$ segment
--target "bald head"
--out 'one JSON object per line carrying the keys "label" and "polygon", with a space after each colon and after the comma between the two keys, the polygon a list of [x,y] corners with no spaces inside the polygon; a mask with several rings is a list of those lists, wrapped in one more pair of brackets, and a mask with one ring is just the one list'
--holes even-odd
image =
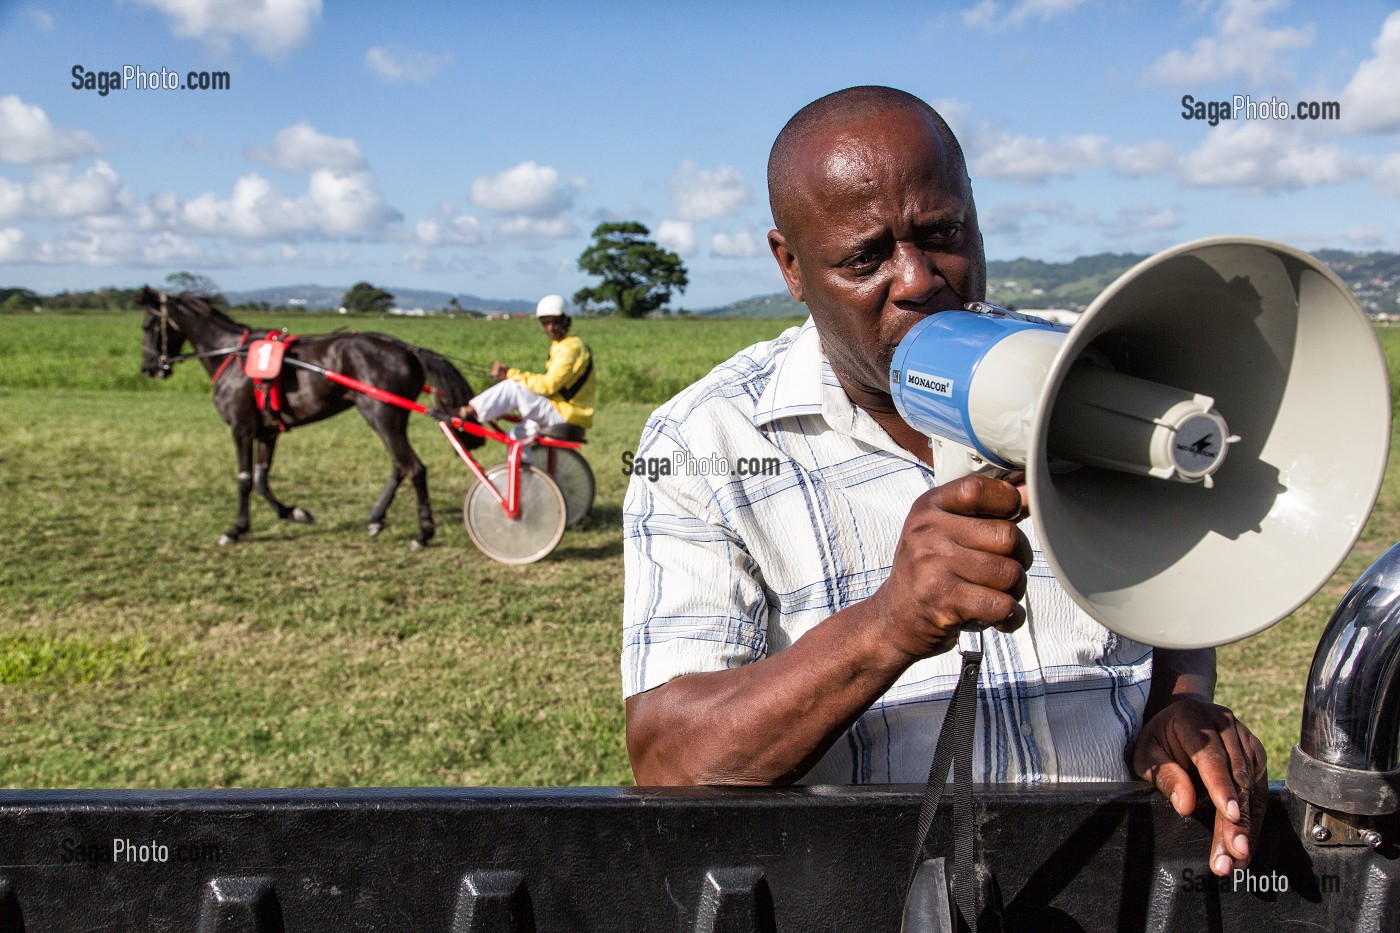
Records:
{"label": "bald head", "polygon": [[901,90],[882,86],[856,86],[832,93],[805,106],[792,117],[778,135],[770,153],[767,175],[771,211],[776,228],[787,235],[792,229],[798,171],[805,143],[820,135],[885,113],[902,111],[911,112],[926,120],[942,140],[949,158],[949,170],[965,178],[967,173],[964,155],[954,134],[936,110],[917,97]]}

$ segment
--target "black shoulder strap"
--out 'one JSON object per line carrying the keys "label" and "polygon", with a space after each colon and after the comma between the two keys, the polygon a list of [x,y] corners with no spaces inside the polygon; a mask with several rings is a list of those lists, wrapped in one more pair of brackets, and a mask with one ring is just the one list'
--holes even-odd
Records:
{"label": "black shoulder strap", "polygon": [[593,372],[593,362],[591,349],[580,341],[588,357],[586,368],[579,378],[572,384],[560,391],[560,397],[565,401],[570,401],[577,395]]}
{"label": "black shoulder strap", "polygon": [[[944,792],[951,765],[954,779],[954,841],[955,853],[952,892],[957,911],[974,933],[995,926],[995,918],[981,918],[976,888],[975,849],[976,826],[973,818],[971,770],[977,699],[977,684],[982,658],[980,633],[974,650],[964,649],[960,676],[940,730],[919,816],[905,907],[905,933],[911,933],[923,925],[913,920],[920,902],[928,897],[914,888],[924,861],[924,847]],[[948,891],[930,892],[934,898],[947,898]],[[943,874],[938,873],[939,886],[945,883]]]}

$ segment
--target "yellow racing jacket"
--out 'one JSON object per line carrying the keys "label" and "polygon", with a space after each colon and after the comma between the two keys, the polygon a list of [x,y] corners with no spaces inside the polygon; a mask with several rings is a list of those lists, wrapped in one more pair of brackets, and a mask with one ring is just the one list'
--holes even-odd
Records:
{"label": "yellow racing jacket", "polygon": [[594,372],[591,351],[583,341],[574,335],[567,335],[563,339],[552,342],[544,374],[532,373],[513,368],[508,370],[507,377],[520,383],[529,390],[549,399],[561,416],[571,424],[587,429],[592,426],[596,394],[596,376]]}

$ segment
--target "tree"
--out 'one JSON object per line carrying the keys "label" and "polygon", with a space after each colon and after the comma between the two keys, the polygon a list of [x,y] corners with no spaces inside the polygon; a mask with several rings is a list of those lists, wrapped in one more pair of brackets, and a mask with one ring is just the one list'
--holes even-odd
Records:
{"label": "tree", "polygon": [[394,298],[392,294],[365,281],[355,283],[345,294],[341,304],[351,313],[374,312],[386,313],[393,306]]}
{"label": "tree", "polygon": [[683,292],[688,284],[687,272],[679,256],[651,241],[646,225],[630,222],[602,223],[593,230],[593,242],[578,258],[578,267],[582,272],[603,278],[599,285],[582,288],[572,296],[575,303],[585,309],[592,305],[611,306],[610,310],[628,317],[643,317],[667,303],[673,290]]}
{"label": "tree", "polygon": [[38,307],[38,302],[33,298],[26,298],[22,292],[14,291],[0,305],[0,311],[7,313],[17,313],[31,310]]}
{"label": "tree", "polygon": [[212,278],[206,275],[180,271],[168,275],[165,280],[170,292],[187,292],[203,298],[213,298],[220,295],[219,288]]}

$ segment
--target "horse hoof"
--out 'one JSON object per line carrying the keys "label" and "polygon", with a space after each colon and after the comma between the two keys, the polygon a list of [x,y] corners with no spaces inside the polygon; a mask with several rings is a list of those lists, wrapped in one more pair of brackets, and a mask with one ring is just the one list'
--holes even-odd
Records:
{"label": "horse hoof", "polygon": [[414,538],[410,543],[410,550],[416,551],[424,549],[427,545],[423,542]]}
{"label": "horse hoof", "polygon": [[294,507],[291,513],[291,519],[295,522],[309,525],[314,523],[314,516],[308,511],[301,507]]}
{"label": "horse hoof", "polygon": [[220,536],[217,542],[218,546],[222,547],[230,545],[236,542],[237,539],[226,533]]}
{"label": "horse hoof", "polygon": [[371,522],[368,527],[368,532],[370,537],[377,537],[382,531],[384,527],[384,524],[379,522]]}

